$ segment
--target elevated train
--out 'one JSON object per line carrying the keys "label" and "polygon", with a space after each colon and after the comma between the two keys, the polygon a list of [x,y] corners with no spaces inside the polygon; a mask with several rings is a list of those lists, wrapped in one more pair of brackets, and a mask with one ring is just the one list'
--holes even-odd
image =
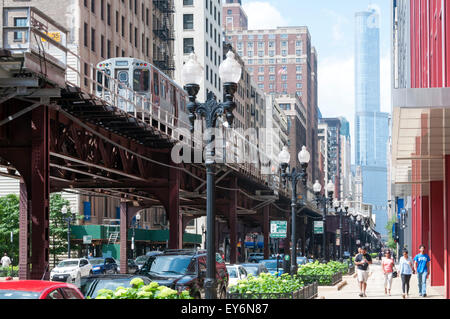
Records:
{"label": "elevated train", "polygon": [[[110,101],[115,91],[119,97],[118,107],[129,112],[134,112],[130,102],[136,99],[137,105],[142,105],[144,110],[153,114],[162,113],[162,118],[167,114],[174,119],[174,126],[179,127],[188,128],[187,100],[188,96],[184,89],[177,84],[159,69],[153,65],[140,59],[121,57],[123,58],[113,58],[105,60],[97,64],[97,82],[96,95]],[[119,84],[117,90],[111,82],[110,78],[117,80]],[[144,97],[145,101],[140,100]]]}

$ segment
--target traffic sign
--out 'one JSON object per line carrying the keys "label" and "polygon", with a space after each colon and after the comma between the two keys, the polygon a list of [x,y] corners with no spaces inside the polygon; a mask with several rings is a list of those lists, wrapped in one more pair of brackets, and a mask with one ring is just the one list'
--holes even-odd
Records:
{"label": "traffic sign", "polygon": [[287,221],[271,221],[270,228],[270,237],[273,238],[286,238],[287,236]]}
{"label": "traffic sign", "polygon": [[90,235],[84,235],[83,238],[83,244],[91,244],[92,242],[92,236]]}
{"label": "traffic sign", "polygon": [[324,226],[323,228],[324,224],[323,221],[314,221],[314,234],[323,234],[324,232]]}

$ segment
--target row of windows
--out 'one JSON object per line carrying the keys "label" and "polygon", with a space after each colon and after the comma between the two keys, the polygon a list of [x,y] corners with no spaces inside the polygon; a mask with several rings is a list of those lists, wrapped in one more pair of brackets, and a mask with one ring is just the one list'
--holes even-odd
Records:
{"label": "row of windows", "polygon": [[[134,42],[134,46],[138,49],[141,48],[143,54],[149,57],[150,38],[146,37],[144,33],[141,34],[139,39],[138,29],[130,25],[130,43]],[[97,39],[96,30],[91,27],[89,32],[89,25],[86,23],[84,23],[83,33],[84,43],[84,47],[90,47],[92,52],[97,52]],[[102,33],[100,36],[100,56],[110,58],[112,54],[111,51],[111,40],[108,39],[105,44],[105,37]],[[119,56],[119,47],[116,47],[116,56]],[[124,50],[122,50],[122,56],[124,56]]]}
{"label": "row of windows", "polygon": [[[288,63],[288,59],[287,58],[273,59],[274,58],[266,59],[259,59],[255,60],[244,56],[242,55],[242,51],[238,51],[237,54],[245,59],[247,59],[247,64],[272,64],[281,63],[285,64]],[[304,60],[300,58],[296,58],[295,61],[295,63],[304,63]],[[256,61],[258,62],[253,62]]]}
{"label": "row of windows", "polygon": [[[264,39],[264,35],[260,34],[256,36],[254,35],[249,34],[248,36],[247,34],[247,40],[252,40],[256,39],[258,40],[262,40]],[[268,37],[269,40],[275,40],[276,38],[276,34],[269,34]],[[281,34],[280,37],[282,39],[288,39],[290,35],[286,34]],[[243,35],[237,35],[238,40],[243,40]],[[228,36],[229,40],[232,40],[233,36]],[[301,42],[300,40],[299,42]]]}
{"label": "row of windows", "polygon": [[[138,15],[138,8],[141,7],[141,18],[143,22],[146,21],[146,24],[149,25],[149,8],[145,8],[145,1],[142,2],[140,7],[137,0],[129,0],[129,6],[130,10],[133,10],[133,3],[134,5],[134,11],[135,15]],[[100,3],[100,15],[102,21],[105,17],[105,0],[98,0]],[[111,4],[107,2],[106,9],[106,17],[109,25],[111,25]],[[90,0],[90,8],[92,13],[96,14],[96,0]],[[88,0],[84,0],[84,6],[88,9]],[[116,11],[116,25],[118,19],[118,11]],[[122,4],[125,0],[121,0]],[[117,25],[116,29],[117,33],[118,31]]]}
{"label": "row of windows", "polygon": [[[265,73],[266,71],[266,67],[260,66],[257,68],[257,72],[260,73]],[[271,66],[267,68],[269,73],[271,74],[275,74],[275,70],[276,68],[275,66]],[[297,73],[301,73],[302,72],[302,68],[299,64],[297,67],[296,65],[296,71]],[[250,73],[254,73],[255,69],[252,67],[248,67],[249,74]],[[297,74],[296,77],[297,80],[302,80],[302,74]],[[272,78],[272,75],[271,76]]]}
{"label": "row of windows", "polygon": [[[265,84],[263,83],[259,83],[258,86],[259,89],[264,90],[265,88]],[[272,83],[269,83],[268,86],[268,88],[271,90],[275,88],[273,87],[277,87]],[[288,88],[287,83],[282,83],[281,88],[286,89]],[[297,89],[301,89],[302,88],[302,84],[301,83],[297,83],[296,86]],[[301,96],[301,91],[300,91],[298,92],[297,92],[299,96]]]}
{"label": "row of windows", "polygon": [[[247,43],[247,48],[252,49],[254,48],[257,43],[257,49],[264,49],[265,47],[266,42],[252,42],[250,41],[245,43]],[[276,42],[274,41],[269,41],[268,44],[268,48],[272,48],[275,49],[276,47]],[[237,45],[236,45],[238,49],[242,49],[244,45],[243,42],[237,42]],[[287,47],[288,45],[288,41],[280,41],[281,46],[283,47]],[[302,46],[302,41],[296,41],[296,48],[301,48]]]}
{"label": "row of windows", "polygon": [[[270,50],[269,49],[268,54],[270,57],[274,57],[275,55],[275,50]],[[247,50],[247,55],[248,57],[252,57],[254,56],[254,52],[250,50]],[[258,57],[263,57],[266,55],[265,51],[258,51]],[[286,57],[288,55],[288,51],[286,50],[281,50],[281,55]],[[302,55],[303,51],[301,50],[296,50],[295,53],[295,55],[300,56]],[[242,56],[242,51],[238,51],[241,53],[240,55]]]}

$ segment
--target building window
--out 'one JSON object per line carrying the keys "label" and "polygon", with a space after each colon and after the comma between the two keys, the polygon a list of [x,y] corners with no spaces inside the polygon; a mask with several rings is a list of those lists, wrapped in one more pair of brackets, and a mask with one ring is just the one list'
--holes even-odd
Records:
{"label": "building window", "polygon": [[300,66],[296,66],[296,72],[301,73],[302,71],[302,67]]}
{"label": "building window", "polygon": [[249,73],[253,73],[254,70],[253,67],[248,67],[248,71]]}
{"label": "building window", "polygon": [[299,82],[300,81],[302,80],[302,75],[298,74],[297,73],[296,78]]}
{"label": "building window", "polygon": [[84,46],[87,47],[88,47],[88,24],[86,23],[84,23]]}
{"label": "building window", "polygon": [[193,52],[194,48],[194,39],[192,38],[184,38],[183,41],[183,50],[184,54],[188,54],[192,52]]}
{"label": "building window", "polygon": [[253,42],[248,42],[247,45],[248,49],[253,49],[254,45],[253,47]]}
{"label": "building window", "polygon": [[287,41],[282,41],[281,44],[283,47],[287,46]]}
{"label": "building window", "polygon": [[275,76],[274,75],[270,75],[269,78],[270,81],[275,81]]}
{"label": "building window", "polygon": [[258,70],[259,73],[264,73],[264,67],[259,67]]}
{"label": "building window", "polygon": [[296,41],[296,45],[297,47],[301,47],[302,45],[302,41]]}
{"label": "building window", "polygon": [[282,56],[287,56],[287,50],[282,50]]}
{"label": "building window", "polygon": [[302,50],[296,50],[296,54],[297,56],[302,55]]}
{"label": "building window", "polygon": [[247,54],[248,57],[253,57],[253,51],[248,51]]}
{"label": "building window", "polygon": [[264,51],[258,51],[258,57],[264,57]]}
{"label": "building window", "polygon": [[193,14],[184,14],[183,17],[183,26],[184,30],[193,30],[194,26],[194,18]]}
{"label": "building window", "polygon": [[298,88],[302,88],[302,83],[297,83],[296,86]]}
{"label": "building window", "polygon": [[193,1],[195,0],[183,0],[183,6],[193,6]]}
{"label": "building window", "polygon": [[232,14],[232,10],[230,9],[228,9],[227,12],[228,15],[231,15]]}
{"label": "building window", "polygon": [[95,35],[95,29],[91,28],[91,49],[94,53],[96,50]]}
{"label": "building window", "polygon": [[264,84],[258,84],[258,88],[260,89],[264,89]]}
{"label": "building window", "polygon": [[301,91],[297,91],[296,94],[301,97],[302,96],[302,92]]}
{"label": "building window", "polygon": [[227,25],[230,24],[232,25],[233,23],[233,17],[226,17],[226,23]]}
{"label": "building window", "polygon": [[287,75],[282,75],[281,78],[282,81],[287,81]]}
{"label": "building window", "polygon": [[263,82],[264,80],[264,76],[258,76],[258,80],[259,82]]}
{"label": "building window", "polygon": [[275,73],[275,68],[276,67],[273,66],[269,67],[269,73]]}
{"label": "building window", "polygon": [[[14,33],[14,41],[21,42],[19,41],[23,41],[23,35],[25,35],[26,40],[28,40],[28,36],[27,32],[23,31],[17,31],[15,32]],[[27,25],[27,18],[14,18],[14,26],[17,27],[26,27]]]}

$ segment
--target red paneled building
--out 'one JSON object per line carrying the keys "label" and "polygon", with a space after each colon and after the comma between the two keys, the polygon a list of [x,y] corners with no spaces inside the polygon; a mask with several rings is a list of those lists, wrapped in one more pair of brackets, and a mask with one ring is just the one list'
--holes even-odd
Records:
{"label": "red paneled building", "polygon": [[450,0],[394,0],[392,14],[393,30],[392,39],[393,83],[392,100],[393,104],[392,125],[392,168],[393,197],[404,198],[409,209],[404,232],[406,245],[412,256],[418,253],[418,246],[424,243],[431,258],[431,286],[444,288],[446,298],[450,299]]}

